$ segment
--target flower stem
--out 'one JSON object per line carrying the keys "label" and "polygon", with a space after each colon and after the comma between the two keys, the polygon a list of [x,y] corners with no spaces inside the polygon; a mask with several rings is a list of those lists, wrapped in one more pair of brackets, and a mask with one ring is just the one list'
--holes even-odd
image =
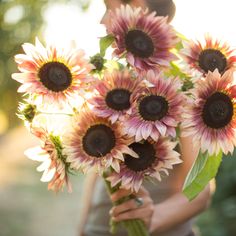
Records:
{"label": "flower stem", "polygon": [[[128,236],[149,236],[147,229],[142,221],[138,219],[132,219],[134,220],[130,220],[122,221],[121,224],[127,230],[128,234]],[[105,182],[109,194],[112,194],[118,190],[120,186],[118,185],[111,187],[111,186],[110,182],[106,180],[107,174],[108,173],[103,173],[103,178]],[[110,232],[113,234],[115,234],[117,230],[118,223],[113,222],[115,221],[110,220]],[[133,197],[132,193],[131,195],[123,198],[113,203],[115,206],[120,204],[128,200],[133,198]]]}

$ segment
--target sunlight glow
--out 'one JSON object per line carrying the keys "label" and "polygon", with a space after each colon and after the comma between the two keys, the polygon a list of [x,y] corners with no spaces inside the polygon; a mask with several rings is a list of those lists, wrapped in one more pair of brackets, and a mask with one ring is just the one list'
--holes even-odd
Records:
{"label": "sunlight glow", "polygon": [[4,14],[4,22],[8,23],[9,24],[15,24],[21,20],[24,15],[25,11],[23,6],[21,5],[16,5],[12,7],[7,10]]}
{"label": "sunlight glow", "polygon": [[[44,13],[46,23],[45,36],[46,41],[61,45],[68,44],[71,39],[76,43],[78,47],[84,49],[87,55],[91,56],[97,53],[99,42],[98,37],[105,35],[105,28],[99,23],[105,11],[105,7],[102,0],[93,0],[87,12],[82,12],[76,3],[58,4],[50,4]],[[183,34],[190,39],[199,39],[203,38],[205,33],[209,33],[213,36],[228,42],[233,46],[236,46],[236,29],[233,24],[235,21],[236,0],[224,0],[224,3],[220,0],[174,0],[177,8],[175,17],[172,23],[176,30]]]}
{"label": "sunlight glow", "polygon": [[235,20],[236,4],[236,0],[196,0],[174,0],[176,7],[176,15],[172,23],[176,29],[178,31],[183,34],[188,38],[193,39],[198,39],[204,37],[204,33],[208,33],[215,38],[221,39],[228,42],[232,46],[236,47],[236,29],[234,24]]}
{"label": "sunlight glow", "polygon": [[98,37],[105,35],[105,28],[99,23],[102,16],[105,10],[105,8],[102,0],[97,0],[92,2],[88,10],[84,12],[75,3],[65,4],[57,4],[49,5],[45,11],[44,16],[46,23],[46,28],[44,34],[44,36],[47,42],[62,46],[68,44],[72,41],[80,48],[84,50],[87,55],[91,56],[98,53],[99,47],[99,42]]}

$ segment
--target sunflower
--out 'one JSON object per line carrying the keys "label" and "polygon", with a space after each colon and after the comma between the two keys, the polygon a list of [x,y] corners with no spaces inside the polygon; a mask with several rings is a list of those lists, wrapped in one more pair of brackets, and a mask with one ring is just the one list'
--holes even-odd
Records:
{"label": "sunflower", "polygon": [[130,100],[132,93],[137,93],[144,85],[141,80],[136,78],[132,78],[131,73],[127,70],[123,71],[114,71],[111,73],[107,72],[104,76],[104,79],[97,84],[96,89],[98,91],[99,95],[92,98],[88,101],[94,106],[93,111],[97,116],[107,118],[113,123],[117,121],[117,120],[125,115],[129,109],[131,105]]}
{"label": "sunflower", "polygon": [[43,163],[36,169],[39,171],[44,172],[41,179],[42,182],[49,182],[48,189],[50,189],[57,192],[62,189],[65,184],[68,188],[68,191],[71,192],[72,190],[71,185],[69,181],[68,174],[67,169],[68,171],[68,163],[66,163],[66,157],[62,153],[62,146],[61,142],[60,137],[48,133],[45,129],[35,127],[31,129],[33,134],[39,138],[42,142],[42,146],[38,146],[33,148],[31,148],[25,151],[25,154],[29,159],[38,161]]}
{"label": "sunflower", "polygon": [[168,169],[172,169],[174,165],[182,162],[180,159],[180,154],[174,150],[177,142],[172,142],[166,138],[160,138],[156,143],[146,140],[143,142],[133,143],[129,146],[138,154],[139,158],[133,158],[129,155],[125,155],[125,159],[121,166],[120,173],[114,173],[116,172],[111,173],[107,180],[111,182],[111,186],[113,187],[120,183],[122,188],[128,189],[137,193],[142,184],[144,178],[150,177],[157,180],[161,181],[161,171],[168,175]]}
{"label": "sunflower", "polygon": [[139,8],[132,8],[128,5],[122,6],[114,12],[110,11],[110,19],[112,19],[112,23],[107,25],[107,30],[110,35],[114,36],[115,40],[114,48],[115,48],[114,54],[119,57],[126,55],[127,62],[140,72],[151,70],[160,70],[160,67],[168,67],[170,61],[176,59],[175,55],[169,51],[174,48],[178,40],[174,30],[167,22],[167,17],[158,17],[155,12],[149,13]]}
{"label": "sunflower", "polygon": [[35,45],[27,43],[22,45],[25,54],[19,54],[15,56],[15,60],[21,73],[13,73],[11,77],[22,84],[17,91],[40,95],[42,96],[46,103],[52,103],[57,102],[58,104],[62,104],[73,97],[80,92],[82,87],[89,81],[88,74],[93,67],[84,58],[84,51],[77,49],[71,49],[69,50],[60,48],[60,49],[53,46],[44,47],[36,37]]}
{"label": "sunflower", "polygon": [[131,137],[135,136],[135,141],[138,142],[149,137],[156,141],[157,141],[160,136],[166,136],[176,137],[176,128],[181,120],[181,114],[183,110],[183,105],[185,101],[183,94],[179,91],[182,85],[181,82],[178,78],[164,78],[162,74],[156,74],[152,71],[148,71],[146,78],[149,83],[153,86],[148,88],[141,94],[135,95],[132,98],[132,102],[131,113],[124,122],[124,129]]}
{"label": "sunflower", "polygon": [[190,41],[186,43],[184,49],[181,50],[180,54],[184,60],[184,68],[187,68],[186,72],[187,70],[191,74],[197,79],[206,75],[209,71],[213,72],[216,68],[220,72],[218,73],[223,74],[226,70],[231,69],[236,66],[236,57],[235,50],[231,49],[229,45],[225,42],[222,42],[218,40],[213,40],[212,36],[206,35],[204,44],[199,41],[193,42],[195,41]]}
{"label": "sunflower", "polygon": [[68,134],[66,139],[65,137],[65,152],[68,157],[67,161],[71,163],[71,167],[77,170],[81,169],[85,172],[93,168],[100,173],[104,171],[107,168],[111,166],[115,171],[119,172],[120,168],[120,161],[124,161],[123,154],[128,154],[137,158],[137,154],[132,151],[128,146],[132,141],[131,139],[126,137],[122,132],[120,125],[117,123],[113,124],[104,118],[100,118],[96,116],[92,112],[88,110],[84,110],[75,120],[75,125],[72,130]]}
{"label": "sunflower", "polygon": [[203,153],[208,151],[210,155],[214,154],[218,154],[221,149],[226,155],[229,151],[232,153],[236,144],[236,87],[233,83],[233,71],[227,71],[221,76],[219,72],[216,70],[213,72],[208,72],[206,79],[203,83],[198,83],[196,88],[193,91],[193,100],[188,103],[189,104],[186,108],[182,125],[183,131],[183,136],[187,136],[191,135],[193,138],[193,143],[200,146]]}

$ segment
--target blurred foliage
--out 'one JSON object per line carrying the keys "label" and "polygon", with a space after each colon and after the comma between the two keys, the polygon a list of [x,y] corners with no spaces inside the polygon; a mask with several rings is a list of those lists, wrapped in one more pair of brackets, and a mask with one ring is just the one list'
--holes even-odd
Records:
{"label": "blurred foliage", "polygon": [[216,178],[216,191],[211,204],[210,208],[204,213],[201,216],[198,220],[198,225],[200,229],[202,236],[232,236],[236,235],[236,177],[236,173],[235,169],[236,165],[236,150],[233,155],[226,156],[223,158],[223,162],[219,170],[218,174]]}
{"label": "blurred foliage", "polygon": [[21,46],[23,43],[28,42],[34,43],[36,35],[37,37],[42,38],[43,25],[44,21],[42,15],[43,10],[50,4],[57,3],[73,3],[80,6],[83,10],[87,10],[91,0],[53,0],[49,1],[43,0],[38,1],[30,0],[0,0],[0,76],[0,92],[1,96],[0,103],[0,135],[9,129],[20,123],[20,121],[16,115],[18,102],[22,96],[16,92],[20,84],[11,79],[11,74],[18,71],[14,59],[14,55],[23,52]]}
{"label": "blurred foliage", "polygon": [[19,99],[21,95],[17,94],[17,87],[19,87],[18,83],[11,79],[11,74],[17,71],[16,65],[14,61],[14,55],[22,52],[20,45],[26,42],[33,42],[35,37],[36,36],[41,34],[41,27],[43,23],[43,20],[41,16],[41,12],[42,6],[48,1],[39,1],[21,0],[16,1],[1,1],[0,8],[0,25],[1,23],[0,32],[0,72],[0,91],[1,95],[0,106],[0,110],[4,112],[8,118],[9,124],[9,128],[13,127],[20,122],[16,115],[17,106]]}

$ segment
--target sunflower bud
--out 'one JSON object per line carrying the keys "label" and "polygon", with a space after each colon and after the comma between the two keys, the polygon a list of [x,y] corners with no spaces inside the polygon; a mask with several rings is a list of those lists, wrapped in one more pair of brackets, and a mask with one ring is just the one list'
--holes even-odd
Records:
{"label": "sunflower bud", "polygon": [[182,87],[182,91],[187,91],[193,88],[194,86],[193,82],[188,78],[186,79],[184,79],[183,86]]}
{"label": "sunflower bud", "polygon": [[20,103],[18,110],[19,113],[17,114],[19,118],[25,121],[32,122],[33,118],[35,117],[36,111],[36,106],[32,104],[26,103]]}
{"label": "sunflower bud", "polygon": [[90,58],[90,63],[94,65],[95,67],[96,68],[92,70],[95,72],[100,72],[103,68],[104,70],[104,66],[105,60],[100,54],[98,54],[94,55],[94,56]]}

